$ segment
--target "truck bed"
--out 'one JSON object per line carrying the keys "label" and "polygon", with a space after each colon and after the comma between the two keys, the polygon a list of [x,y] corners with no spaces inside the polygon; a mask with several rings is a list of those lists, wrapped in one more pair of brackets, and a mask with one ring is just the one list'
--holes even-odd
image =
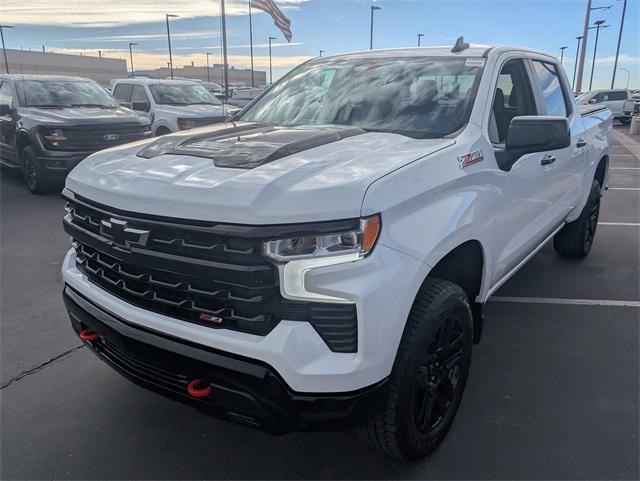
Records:
{"label": "truck bed", "polygon": [[578,109],[580,113],[583,117],[603,110],[608,108],[605,105],[601,104],[578,104]]}

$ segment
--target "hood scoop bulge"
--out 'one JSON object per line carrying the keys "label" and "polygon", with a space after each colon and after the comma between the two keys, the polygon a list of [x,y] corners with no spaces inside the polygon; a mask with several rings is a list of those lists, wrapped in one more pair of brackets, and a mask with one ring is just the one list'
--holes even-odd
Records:
{"label": "hood scoop bulge", "polygon": [[235,125],[229,128],[215,130],[189,136],[169,136],[161,138],[143,148],[137,155],[143,158],[152,158],[166,154],[195,156],[212,159],[216,167],[244,169],[252,169],[284,157],[360,134],[366,133],[362,129],[349,126],[345,127],[280,127],[253,124],[249,125]]}

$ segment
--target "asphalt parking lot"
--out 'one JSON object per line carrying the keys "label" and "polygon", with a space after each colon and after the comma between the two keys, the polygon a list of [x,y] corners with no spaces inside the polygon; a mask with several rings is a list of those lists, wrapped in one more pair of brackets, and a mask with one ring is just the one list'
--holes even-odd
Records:
{"label": "asphalt parking lot", "polygon": [[392,478],[485,479],[639,479],[640,197],[640,141],[627,136],[628,127],[616,127],[608,191],[604,196],[595,246],[584,262],[559,259],[549,244],[497,294],[487,307],[484,340],[475,348],[471,375],[462,406],[449,436],[437,452],[426,460],[408,465],[386,458],[359,442],[353,433],[295,434],[277,437],[206,417],[183,405],[149,393],[123,379],[83,347],[72,330],[62,303],[60,267],[69,242],[61,227],[64,202],[59,196],[31,196],[15,172],[1,171],[1,412],[1,479],[388,479]]}

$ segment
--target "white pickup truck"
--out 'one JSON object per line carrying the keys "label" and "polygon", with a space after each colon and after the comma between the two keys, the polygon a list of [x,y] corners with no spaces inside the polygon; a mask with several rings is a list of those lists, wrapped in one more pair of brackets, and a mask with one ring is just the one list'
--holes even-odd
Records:
{"label": "white pickup truck", "polygon": [[442,442],[459,407],[470,366],[472,346],[481,339],[483,303],[551,238],[559,255],[578,259],[588,255],[596,232],[600,202],[607,180],[612,119],[610,110],[590,105],[579,111],[559,61],[546,54],[521,48],[469,46],[460,39],[455,46],[372,51],[317,58],[297,67],[229,122],[106,150],[88,157],[68,175],[64,194],[68,202],[64,226],[73,241],[63,265],[64,297],[75,332],[107,363],[137,383],[222,417],[277,433],[356,427],[381,451],[404,460],[425,457]]}

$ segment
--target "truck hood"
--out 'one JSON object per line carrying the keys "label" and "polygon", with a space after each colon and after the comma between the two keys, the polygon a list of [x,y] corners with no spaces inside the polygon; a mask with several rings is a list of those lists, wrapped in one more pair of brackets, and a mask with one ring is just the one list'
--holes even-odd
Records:
{"label": "truck hood", "polygon": [[68,126],[72,125],[101,124],[136,123],[148,123],[148,121],[139,116],[133,111],[123,107],[113,108],[85,108],[77,107],[48,109],[28,107],[20,109],[20,116],[24,118],[29,118],[39,123],[47,125],[63,125]]}
{"label": "truck hood", "polygon": [[222,105],[196,105],[178,106],[157,104],[154,109],[157,114],[165,113],[174,116],[184,118],[222,117],[224,114]]}
{"label": "truck hood", "polygon": [[403,166],[454,144],[453,139],[416,139],[396,134],[336,128],[325,129],[312,127],[278,128],[235,123],[197,129],[96,153],[81,162],[67,177],[67,188],[77,194],[99,203],[122,210],[176,218],[256,225],[318,221],[360,217],[365,191],[374,181]]}

